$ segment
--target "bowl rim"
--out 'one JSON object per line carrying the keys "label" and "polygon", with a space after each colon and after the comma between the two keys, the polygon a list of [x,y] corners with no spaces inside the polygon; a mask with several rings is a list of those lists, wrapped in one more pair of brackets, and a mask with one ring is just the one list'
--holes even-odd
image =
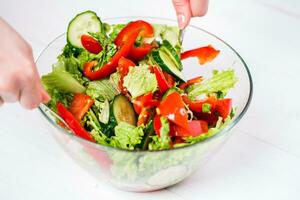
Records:
{"label": "bowl rim", "polygon": [[[55,127],[61,132],[67,135],[72,137],[80,142],[83,142],[96,148],[103,150],[102,148],[106,149],[110,149],[114,151],[118,151],[136,153],[146,153],[144,152],[153,153],[169,151],[173,151],[191,148],[216,139],[224,135],[232,129],[243,117],[248,109],[250,104],[252,100],[253,92],[253,83],[251,74],[248,66],[244,60],[241,56],[233,47],[223,40],[214,34],[199,27],[191,23],[187,26],[199,30],[206,33],[211,36],[212,36],[224,44],[232,50],[238,57],[242,63],[247,73],[250,88],[248,98],[246,103],[240,114],[228,125],[222,130],[213,136],[202,141],[197,142],[192,144],[179,147],[170,149],[154,150],[131,150],[123,149],[97,143],[91,142],[75,135],[69,129],[69,131],[61,127],[56,123],[53,122],[43,110],[41,107],[38,107],[39,110],[51,124]],[[128,19],[152,19],[168,21],[174,23],[178,21],[168,18],[157,17],[141,16],[120,16],[118,17],[104,18],[103,21],[107,20]],[[50,46],[58,39],[67,33],[63,33],[56,37],[49,43],[45,47],[39,54],[35,60],[36,64],[40,58],[48,48]]]}

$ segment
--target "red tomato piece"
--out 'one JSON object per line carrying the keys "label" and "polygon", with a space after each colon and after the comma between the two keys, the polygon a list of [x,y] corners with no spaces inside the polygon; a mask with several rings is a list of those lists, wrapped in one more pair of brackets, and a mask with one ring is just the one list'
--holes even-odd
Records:
{"label": "red tomato piece", "polygon": [[217,113],[218,114],[224,119],[226,119],[230,113],[231,112],[232,104],[232,99],[228,98],[224,99],[220,99],[216,102],[215,106],[215,110]]}
{"label": "red tomato piece", "polygon": [[181,96],[178,92],[174,92],[170,94],[169,94],[160,104],[157,109],[157,114],[165,117],[170,121],[181,127],[185,128],[187,127],[188,117],[187,111],[186,111],[184,103]]}
{"label": "red tomato piece", "polygon": [[70,110],[70,111],[78,121],[80,121],[89,109],[90,109],[94,102],[94,100],[90,98],[90,96],[80,93],[76,93],[78,94],[75,94],[71,103]]}
{"label": "red tomato piece", "polygon": [[186,129],[179,126],[175,126],[175,136],[184,137],[188,137],[190,136],[195,137],[207,132],[208,130],[208,123],[206,121],[200,120],[191,120],[193,121],[189,121]]}
{"label": "red tomato piece", "polygon": [[98,41],[91,36],[87,35],[82,35],[81,38],[81,42],[84,48],[91,53],[96,54],[100,53],[102,51],[102,47]]}

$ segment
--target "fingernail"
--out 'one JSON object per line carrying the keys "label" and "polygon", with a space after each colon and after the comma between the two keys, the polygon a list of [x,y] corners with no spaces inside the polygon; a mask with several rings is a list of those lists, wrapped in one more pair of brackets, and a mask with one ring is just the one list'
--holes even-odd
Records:
{"label": "fingernail", "polygon": [[185,15],[181,14],[178,14],[177,17],[178,24],[180,29],[183,29],[185,26],[186,19]]}

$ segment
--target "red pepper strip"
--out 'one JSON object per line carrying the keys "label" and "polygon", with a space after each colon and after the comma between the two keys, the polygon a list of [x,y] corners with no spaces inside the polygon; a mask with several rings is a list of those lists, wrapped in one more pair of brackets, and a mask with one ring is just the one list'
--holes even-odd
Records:
{"label": "red pepper strip", "polygon": [[187,87],[193,84],[200,83],[203,79],[203,77],[201,76],[197,77],[196,77],[192,79],[188,80],[188,81],[181,84],[180,84],[179,88],[183,90]]}
{"label": "red pepper strip", "polygon": [[197,57],[198,59],[199,64],[202,65],[213,60],[220,52],[221,51],[214,49],[210,44],[209,46],[197,48],[198,49],[189,50],[182,53],[181,54],[181,58],[182,60],[190,57]]}
{"label": "red pepper strip", "polygon": [[[121,42],[129,36],[127,35],[133,31],[139,30],[140,31],[139,36],[146,37],[153,37],[154,35],[154,31],[152,25],[147,22],[140,20],[136,20],[138,21],[131,22],[124,27],[120,32],[116,38],[115,40],[115,44],[118,46],[119,46],[123,43]],[[128,56],[128,58],[129,58],[135,61],[141,60],[144,57],[151,51],[152,47],[152,45],[148,44],[143,44],[139,47],[134,47],[133,45]]]}
{"label": "red pepper strip", "polygon": [[162,94],[166,92],[168,89],[172,87],[167,81],[162,71],[159,67],[155,66],[153,67],[154,73],[155,74],[159,89]]}
{"label": "red pepper strip", "polygon": [[211,110],[213,110],[215,106],[217,100],[216,97],[212,96],[206,99],[202,100],[195,101],[191,101],[186,95],[183,95],[182,98],[184,102],[188,105],[190,110],[197,112],[202,112],[202,105],[206,103],[211,105]]}
{"label": "red pepper strip", "polygon": [[155,115],[154,119],[153,120],[153,127],[155,131],[155,132],[160,138],[160,130],[162,126],[160,118],[158,115]]}
{"label": "red pepper strip", "polygon": [[148,93],[133,100],[133,104],[135,112],[138,114],[140,114],[143,108],[148,108],[157,107],[159,105],[159,101],[155,99],[153,99],[153,93],[149,92],[151,93]]}
{"label": "red pepper strip", "polygon": [[120,46],[122,45],[124,40],[127,40],[129,33],[134,32],[138,30],[139,32],[139,36],[146,37],[153,37],[154,33],[154,31],[152,25],[142,20],[138,20],[129,23],[123,28],[117,36],[115,40],[115,44],[118,46]]}
{"label": "red pepper strip", "polygon": [[89,109],[90,109],[94,102],[95,101],[88,96],[88,95],[80,93],[76,93],[78,94],[75,94],[71,103],[70,110],[70,111],[78,121],[80,121]]}
{"label": "red pepper strip", "polygon": [[67,124],[74,133],[76,135],[82,138],[92,142],[96,142],[95,141],[93,138],[90,134],[90,133],[85,130],[81,125],[79,121],[73,116],[71,112],[66,109],[62,103],[58,102],[57,104],[57,108],[59,116],[62,117]]}
{"label": "red pepper strip", "polygon": [[168,83],[171,87],[173,87],[175,83],[175,78],[171,75],[164,71],[163,72],[164,76],[166,79]]}
{"label": "red pepper strip", "polygon": [[189,121],[188,124],[187,129],[185,129],[179,126],[175,126],[175,136],[184,137],[188,137],[190,136],[195,137],[207,132],[208,130],[208,123],[206,121],[202,120],[191,120],[193,121]]}
{"label": "red pepper strip", "polygon": [[96,54],[100,53],[102,49],[102,47],[98,41],[92,37],[88,35],[82,35],[81,38],[81,42],[84,48],[91,53]]}
{"label": "red pepper strip", "polygon": [[93,71],[94,66],[88,65],[84,65],[84,69],[83,71],[85,76],[91,80],[96,80],[104,78],[108,76],[115,71],[118,64],[118,62],[121,57],[125,57],[129,54],[130,50],[134,44],[135,41],[139,33],[139,31],[137,30],[135,31],[130,33],[126,39],[127,40],[123,40],[123,43],[119,50],[116,53],[111,59],[110,61],[101,67],[97,71]]}
{"label": "red pepper strip", "polygon": [[142,59],[148,54],[149,54],[149,53],[153,47],[152,45],[148,44],[142,44],[142,46],[138,47],[134,47],[131,49],[129,54],[128,57],[129,58],[135,61],[138,61]]}
{"label": "red pepper strip", "polygon": [[157,109],[157,114],[165,117],[170,121],[174,123],[179,126],[184,127],[182,128],[187,128],[188,120],[188,115],[183,101],[180,94],[178,92],[174,92],[170,94],[160,103],[160,104]]}

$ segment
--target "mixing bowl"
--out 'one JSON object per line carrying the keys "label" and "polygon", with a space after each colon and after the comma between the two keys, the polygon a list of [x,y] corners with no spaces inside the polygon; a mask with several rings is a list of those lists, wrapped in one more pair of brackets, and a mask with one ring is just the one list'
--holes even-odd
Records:
{"label": "mixing bowl", "polygon": [[[200,28],[192,25],[186,28],[183,44],[183,49],[187,50],[210,44],[221,51],[217,58],[210,63],[200,67],[196,59],[188,59],[183,62],[184,68],[183,73],[186,78],[191,78],[201,75],[205,77],[211,76],[211,71],[215,69],[219,70],[231,68],[235,70],[238,81],[235,87],[228,93],[228,97],[233,98],[233,106],[236,107],[236,114],[230,125],[216,135],[204,141],[192,145],[174,149],[155,151],[130,151],[99,145],[82,139],[57,125],[55,117],[46,109],[40,108],[43,115],[50,123],[48,127],[52,129],[53,135],[62,148],[81,166],[91,174],[101,180],[105,179],[123,190],[142,192],[158,190],[175,184],[183,180],[206,163],[222,145],[231,134],[231,130],[240,120],[245,113],[251,100],[252,92],[252,83],[251,76],[246,64],[238,53],[229,45],[214,35]],[[48,73],[52,70],[52,64],[56,62],[57,57],[66,43],[66,35],[62,34],[49,44],[42,52],[37,61],[38,70],[41,75]],[[103,21],[111,24],[124,23],[135,20],[141,19],[151,23],[172,25],[177,26],[176,21],[158,18],[140,17],[120,17],[103,20]]]}

